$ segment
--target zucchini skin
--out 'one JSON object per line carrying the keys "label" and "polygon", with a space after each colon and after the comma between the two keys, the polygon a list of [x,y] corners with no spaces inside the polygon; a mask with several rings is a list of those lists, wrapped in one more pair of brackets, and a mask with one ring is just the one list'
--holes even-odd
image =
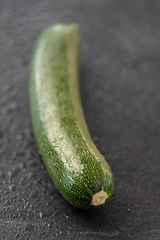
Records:
{"label": "zucchini skin", "polygon": [[44,30],[40,36],[35,46],[30,69],[29,93],[31,114],[34,132],[39,151],[54,183],[57,188],[66,200],[76,207],[84,209],[90,209],[96,207],[91,204],[93,194],[103,190],[108,194],[107,201],[113,192],[114,184],[113,175],[111,170],[104,158],[97,149],[90,136],[85,120],[79,94],[78,75],[79,56],[80,40],[79,42],[78,26],[74,24],[68,25],[58,24],[49,27]]}

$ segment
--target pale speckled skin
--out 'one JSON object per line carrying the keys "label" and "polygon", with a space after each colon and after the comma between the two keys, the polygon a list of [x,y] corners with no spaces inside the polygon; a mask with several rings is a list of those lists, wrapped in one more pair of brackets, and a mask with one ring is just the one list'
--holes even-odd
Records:
{"label": "pale speckled skin", "polygon": [[103,156],[98,151],[91,138],[86,125],[79,96],[78,83],[78,78],[79,42],[78,29],[76,25],[61,25],[63,24],[49,27],[43,31],[36,44],[31,64],[30,81],[30,102],[32,119],[35,135],[40,153],[54,183],[66,200],[70,202],[73,206],[85,209],[90,209],[94,207],[91,203],[92,195],[103,189],[110,197],[113,191],[114,185],[112,172]]}

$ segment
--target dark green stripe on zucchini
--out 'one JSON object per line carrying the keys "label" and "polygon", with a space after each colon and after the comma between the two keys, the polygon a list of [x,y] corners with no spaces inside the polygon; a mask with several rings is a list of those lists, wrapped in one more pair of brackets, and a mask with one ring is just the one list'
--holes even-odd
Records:
{"label": "dark green stripe on zucchini", "polygon": [[79,60],[79,53],[80,43],[77,24],[68,25],[58,24],[45,29],[40,36],[36,44],[33,55],[31,65],[29,90],[30,98],[30,104],[33,127],[39,150],[40,153],[55,185],[66,200],[70,202],[73,206],[85,209],[90,209],[104,204],[109,198],[113,191],[114,184],[111,170],[104,158],[97,149],[90,136],[85,120],[79,94],[78,72]]}

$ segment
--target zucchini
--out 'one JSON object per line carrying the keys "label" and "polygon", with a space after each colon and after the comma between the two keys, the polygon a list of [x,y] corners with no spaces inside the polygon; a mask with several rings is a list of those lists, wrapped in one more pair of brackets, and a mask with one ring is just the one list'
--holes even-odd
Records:
{"label": "zucchini", "polygon": [[57,188],[66,200],[76,207],[84,209],[90,209],[104,204],[112,194],[114,186],[113,176],[111,170],[103,156],[99,152],[92,140],[86,124],[80,99],[78,77],[79,53],[80,43],[78,30],[78,26],[74,24],[68,25],[58,24],[49,27],[44,30],[40,36],[35,46],[31,63],[29,89],[29,93],[31,114],[34,132],[40,154],[41,154],[45,164],[54,183]]}

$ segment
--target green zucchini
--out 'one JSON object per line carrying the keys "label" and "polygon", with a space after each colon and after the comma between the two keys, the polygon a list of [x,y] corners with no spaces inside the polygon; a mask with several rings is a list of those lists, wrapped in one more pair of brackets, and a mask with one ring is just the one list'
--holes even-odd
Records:
{"label": "green zucchini", "polygon": [[104,204],[112,194],[114,186],[113,176],[110,168],[104,158],[97,149],[91,138],[86,124],[80,99],[78,77],[79,54],[80,44],[78,26],[74,24],[68,25],[58,24],[49,27],[44,30],[40,36],[35,46],[31,64],[30,74],[29,91],[31,114],[34,132],[40,153],[55,185],[66,200],[76,207],[84,209],[90,209]]}

